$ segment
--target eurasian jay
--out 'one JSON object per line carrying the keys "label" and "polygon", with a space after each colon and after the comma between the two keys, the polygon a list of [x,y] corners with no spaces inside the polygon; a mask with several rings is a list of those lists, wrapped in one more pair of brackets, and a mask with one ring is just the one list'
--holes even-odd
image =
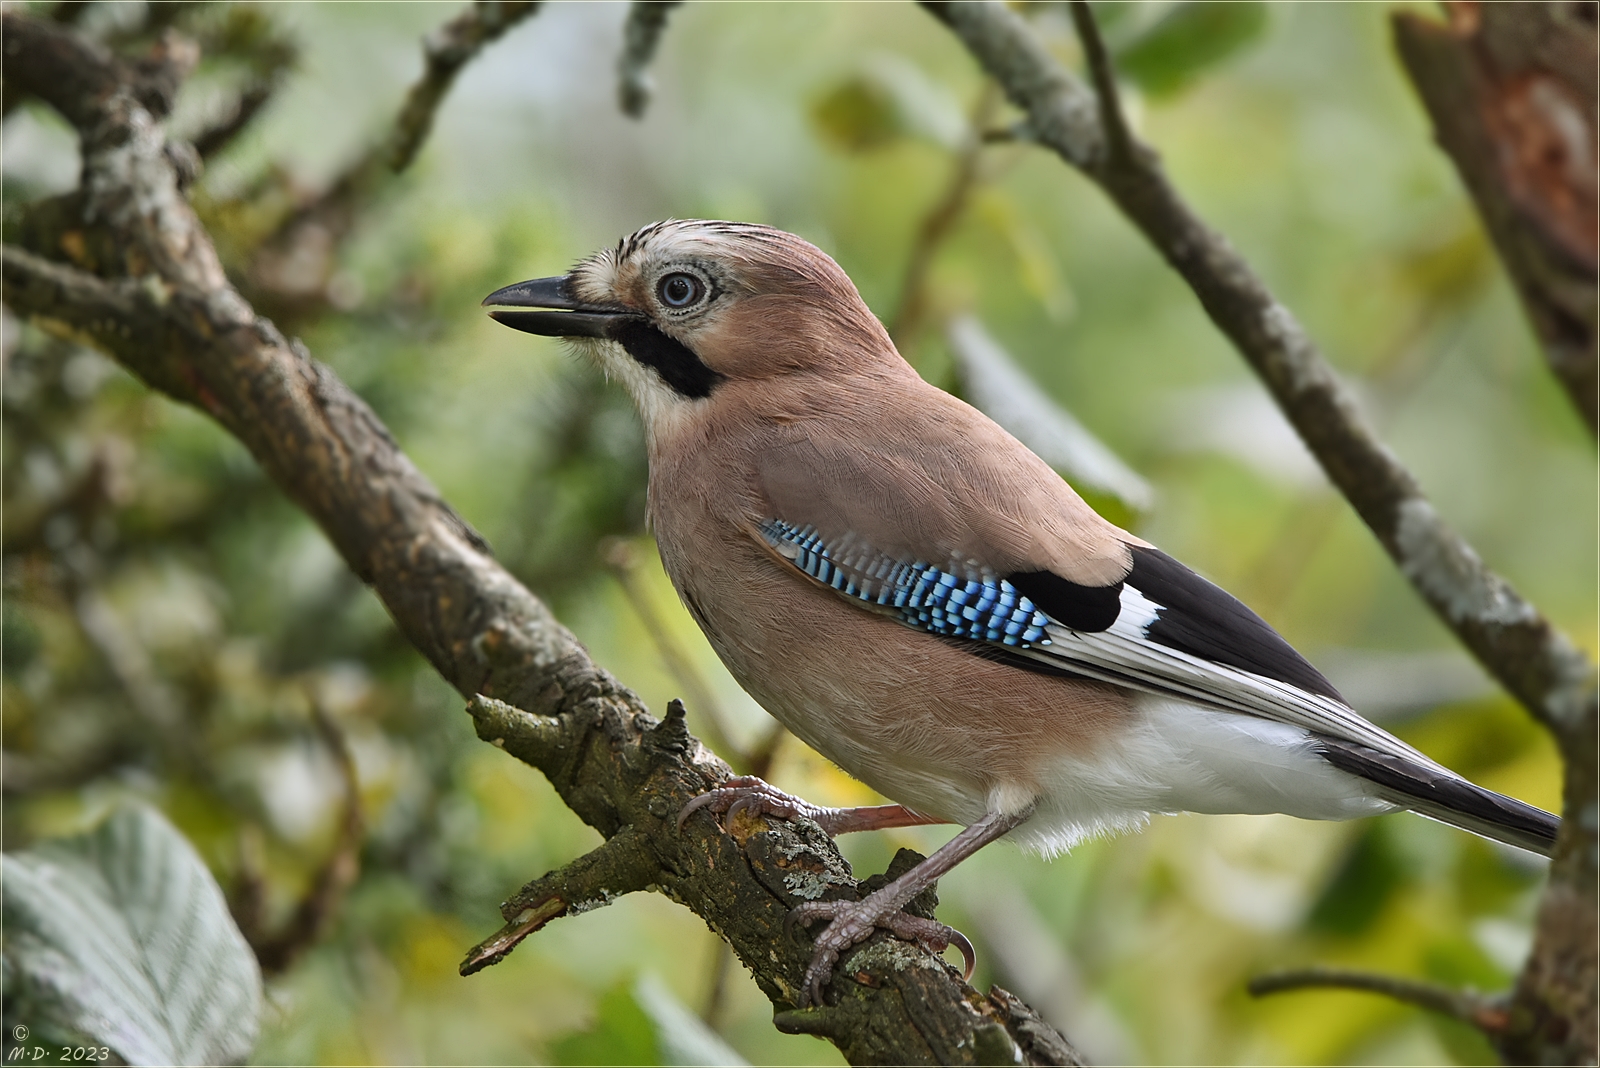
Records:
{"label": "eurasian jay", "polygon": [[1138,828],[1152,812],[1285,813],[1307,819],[1345,819],[1403,808],[1548,857],[1560,822],[1548,813],[1474,785],[1359,716],[1326,678],[1246,606],[1160,550],[1100,517],[1050,467],[978,410],[924,382],[904,360],[840,266],[804,239],[762,225],[672,220],[647,226],[561,275],[505,286],[484,300],[500,323],[535,334],[565,337],[632,393],[648,435],[650,519],[667,575],[733,677],[798,738],[899,805],[860,809],[821,809],[752,779],[737,779],[699,798],[682,814],[750,805],[769,815],[813,817],[830,833],[944,821],[966,828],[910,871],[860,902],[809,902],[793,913],[805,925],[826,918],[798,1000],[818,1004],[839,955],[881,926],[941,949],[955,940],[972,966],[971,946],[953,930],[900,911],[912,897],[984,845],[1005,835],[1049,855],[1093,834]]}

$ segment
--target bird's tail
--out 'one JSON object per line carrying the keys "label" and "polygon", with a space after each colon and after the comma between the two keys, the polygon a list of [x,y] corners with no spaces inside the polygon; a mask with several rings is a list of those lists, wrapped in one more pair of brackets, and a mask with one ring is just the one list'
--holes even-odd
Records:
{"label": "bird's tail", "polygon": [[1317,739],[1320,753],[1329,763],[1372,784],[1377,797],[1437,820],[1493,840],[1551,857],[1561,819],[1536,807],[1478,786],[1442,768],[1387,754],[1357,743],[1322,736]]}

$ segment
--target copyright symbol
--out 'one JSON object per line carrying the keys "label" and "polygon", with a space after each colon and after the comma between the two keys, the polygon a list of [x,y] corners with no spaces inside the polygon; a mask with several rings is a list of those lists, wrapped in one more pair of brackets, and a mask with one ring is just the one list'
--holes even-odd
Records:
{"label": "copyright symbol", "polygon": [[22,1042],[26,1041],[29,1035],[29,1030],[25,1025],[17,1024],[11,1029],[12,1037],[18,1042]]}

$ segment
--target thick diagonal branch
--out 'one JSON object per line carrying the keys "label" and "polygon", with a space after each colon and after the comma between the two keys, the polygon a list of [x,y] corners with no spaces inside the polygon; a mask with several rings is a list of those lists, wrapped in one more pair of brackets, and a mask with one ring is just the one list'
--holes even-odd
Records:
{"label": "thick diagonal branch", "polygon": [[1033,137],[1098,184],[1189,285],[1212,320],[1253,367],[1308,447],[1426,602],[1497,679],[1555,735],[1565,761],[1564,818],[1534,946],[1513,998],[1510,1024],[1499,1040],[1508,1058],[1592,1062],[1596,1047],[1596,683],[1594,667],[1578,649],[1501,577],[1437,513],[1413,476],[1378,437],[1303,327],[1224,237],[1201,221],[1170,183],[1155,152],[1130,137],[1125,145],[1108,145],[1105,115],[1120,128],[1111,69],[1088,6],[1074,2],[1074,16],[1103,95],[1097,98],[1054,58],[1021,17],[997,0],[923,1],[926,7],[957,34],[982,68],[1002,86],[1011,102],[1025,112]]}
{"label": "thick diagonal branch", "polygon": [[1413,476],[1378,438],[1353,398],[1301,325],[1225,238],[1202,222],[1169,182],[1154,151],[1134,141],[1126,152],[1109,152],[1095,96],[1051,56],[1024,20],[997,0],[967,0],[925,5],[959,35],[983,68],[1002,85],[1012,103],[1025,111],[1035,138],[1100,185],[1194,291],[1208,315],[1253,367],[1336,486],[1342,491],[1428,604],[1514,696],[1562,738],[1573,738],[1594,706],[1594,670],[1586,658],[1481,558],[1437,513]]}
{"label": "thick diagonal branch", "polygon": [[[479,736],[544,771],[571,809],[608,839],[650,850],[626,871],[651,871],[653,885],[692,909],[727,939],[775,1004],[791,1003],[811,954],[810,941],[784,933],[783,918],[797,901],[857,892],[847,866],[827,838],[808,823],[736,826],[731,836],[706,814],[677,829],[676,815],[693,796],[727,778],[730,770],[688,734],[680,705],[658,723],[631,692],[598,667],[540,601],[511,577],[408,459],[365,402],[240,297],[222,274],[209,237],[179,192],[160,126],[113,72],[61,105],[81,129],[86,184],[75,199],[52,202],[53,226],[81,236],[66,246],[116,249],[115,257],[69,264],[53,257],[61,242],[4,250],[4,296],[10,307],[48,329],[92,342],[156,388],[202,408],[246,445],[271,478],[319,524],[349,565],[380,596],[400,630],[459,692],[502,699],[475,701],[472,709]],[[857,1063],[975,1063],[980,1056],[1016,1063],[1076,1063],[1066,1041],[1005,992],[978,993],[922,949],[879,935],[848,957],[826,1014],[810,1023]],[[69,32],[8,12],[3,23],[8,43]],[[30,75],[61,99],[60,71],[41,61]],[[547,922],[548,896],[521,923]]]}

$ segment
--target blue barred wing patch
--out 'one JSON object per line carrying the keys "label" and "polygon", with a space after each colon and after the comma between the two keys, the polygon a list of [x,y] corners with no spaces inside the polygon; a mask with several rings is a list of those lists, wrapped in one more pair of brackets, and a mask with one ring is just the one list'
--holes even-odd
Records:
{"label": "blue barred wing patch", "polygon": [[772,547],[810,577],[850,597],[888,610],[905,625],[943,636],[972,639],[1021,648],[1051,645],[1046,629],[1052,621],[1011,583],[996,576],[966,578],[924,561],[901,562],[870,550],[859,551],[827,545],[812,526],[799,526],[775,519],[762,523],[759,531]]}

